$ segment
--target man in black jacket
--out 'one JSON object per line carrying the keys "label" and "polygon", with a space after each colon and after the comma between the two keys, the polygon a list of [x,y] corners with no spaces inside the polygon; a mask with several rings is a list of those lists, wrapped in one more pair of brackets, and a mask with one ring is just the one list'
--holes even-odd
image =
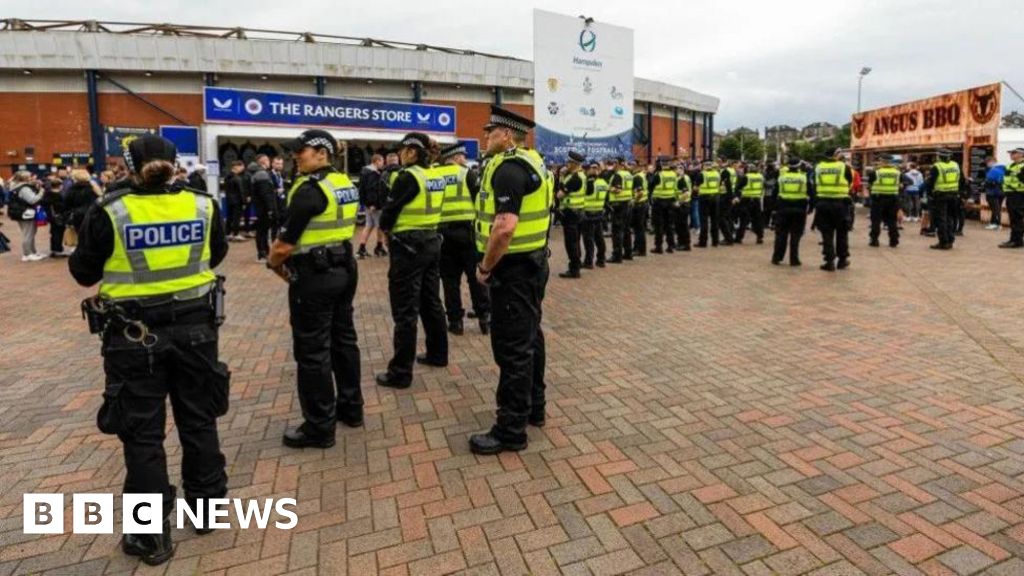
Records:
{"label": "man in black jacket", "polygon": [[384,165],[384,158],[379,154],[373,154],[370,164],[362,168],[358,184],[360,200],[365,209],[365,223],[359,237],[358,258],[363,259],[367,257],[366,244],[375,230],[377,242],[374,251],[374,256],[386,256],[387,252],[384,246],[384,235],[379,228],[379,217],[384,195],[384,183],[382,179],[381,171]]}
{"label": "man in black jacket", "polygon": [[240,229],[242,214],[246,192],[247,184],[242,175],[244,171],[244,163],[238,159],[231,163],[230,173],[225,179],[225,193],[228,211],[227,220],[227,240],[232,241],[243,241],[244,239],[240,234]]}
{"label": "man in black jacket", "polygon": [[260,154],[248,168],[250,191],[257,218],[256,233],[257,261],[261,262],[265,261],[270,248],[270,235],[272,223],[276,218],[277,203],[274,183],[269,172],[270,162],[268,155]]}

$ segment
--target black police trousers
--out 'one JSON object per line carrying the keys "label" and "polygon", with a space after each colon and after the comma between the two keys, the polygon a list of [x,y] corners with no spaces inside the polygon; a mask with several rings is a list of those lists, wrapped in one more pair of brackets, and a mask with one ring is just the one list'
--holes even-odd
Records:
{"label": "black police trousers", "polygon": [[632,247],[632,252],[641,256],[646,256],[647,250],[647,236],[648,202],[633,205],[631,213],[631,225],[633,238]]}
{"label": "black police trousers", "polygon": [[512,444],[527,441],[526,428],[530,416],[541,417],[545,412],[545,342],[541,325],[543,300],[549,272],[545,248],[534,253],[532,258],[521,257],[504,261],[495,270],[490,282],[493,309],[491,339],[492,351],[500,372],[496,396],[497,406],[496,421],[492,429],[494,436]]}
{"label": "black police trousers", "polygon": [[748,226],[750,227],[758,240],[762,240],[764,235],[764,221],[762,207],[760,198],[747,197],[740,199],[740,204],[738,205],[739,217],[738,227],[736,231],[735,238],[736,242],[741,242],[745,236]]}
{"label": "black police trousers", "polygon": [[172,410],[182,450],[181,474],[185,498],[191,500],[223,497],[227,491],[225,460],[220,448],[216,419],[227,412],[230,374],[226,366],[218,361],[218,330],[212,320],[212,313],[208,308],[171,319],[165,316],[162,322],[142,317],[157,340],[151,348],[128,341],[121,329],[111,329],[105,337],[102,349],[106,384],[97,424],[102,432],[117,435],[122,442],[126,469],[123,493],[162,493],[164,515],[171,514],[176,493],[169,483],[165,449],[166,398],[170,396]]}
{"label": "black police trousers", "polygon": [[691,245],[691,240],[690,223],[692,215],[692,206],[690,202],[681,202],[672,209],[675,219],[676,246],[682,248],[689,248]]}
{"label": "black police trousers", "polygon": [[244,197],[240,194],[236,194],[230,193],[226,195],[227,207],[227,229],[226,231],[228,236],[234,236],[239,234],[241,225],[242,215],[244,207]]}
{"label": "black police trousers", "polygon": [[654,232],[654,246],[656,250],[662,250],[663,242],[668,248],[675,249],[675,236],[673,229],[677,220],[675,213],[674,201],[667,199],[654,199],[652,206],[652,217]]}
{"label": "black police trousers", "polygon": [[929,200],[929,209],[935,228],[939,244],[946,246],[953,246],[955,239],[957,213],[961,201],[958,193],[933,193]]}
{"label": "black police trousers", "polygon": [[579,273],[581,265],[581,228],[583,216],[583,212],[578,210],[565,209],[561,211],[561,221],[562,225],[566,251],[568,259],[568,271],[574,273]]}
{"label": "black police trousers", "polygon": [[618,260],[624,257],[630,257],[632,251],[631,240],[631,236],[629,228],[630,220],[630,206],[629,202],[618,202],[609,204],[611,212],[612,256],[612,260]]}
{"label": "black police trousers", "polygon": [[444,311],[439,294],[440,290],[439,266],[441,239],[436,231],[410,231],[392,235],[390,244],[389,294],[394,326],[393,346],[394,354],[388,365],[388,375],[391,380],[398,383],[411,382],[416,354],[417,334],[417,321],[422,320],[426,338],[426,354],[429,360],[438,363],[445,363],[448,359],[448,344]]}
{"label": "black police trousers", "polygon": [[358,282],[358,268],[349,246],[344,261],[319,272],[303,255],[293,265],[297,278],[289,287],[289,305],[293,344],[293,352],[297,365],[297,393],[304,420],[304,431],[311,436],[334,436],[337,418],[353,418],[362,415],[363,399],[360,387],[361,371],[360,353],[353,317],[353,302]]}
{"label": "black police trousers", "polygon": [[1006,194],[1006,204],[1008,213],[1011,232],[1009,241],[1018,244],[1024,243],[1024,192],[1011,192]]}
{"label": "black police trousers", "polygon": [[462,275],[466,276],[473,308],[478,318],[487,318],[490,313],[490,304],[487,289],[476,280],[476,267],[478,260],[473,225],[471,221],[442,224],[439,228],[442,238],[439,265],[440,278],[443,288],[445,313],[449,322],[461,320],[465,314],[463,306],[461,287]]}
{"label": "black police trousers", "polygon": [[604,264],[606,253],[606,246],[603,234],[603,214],[594,212],[585,215],[581,227],[583,238],[584,252],[584,265],[593,265],[595,262],[595,250],[596,252],[596,263]]}
{"label": "black police trousers", "polygon": [[848,241],[852,202],[848,199],[818,199],[815,209],[815,226],[822,235],[823,243],[823,258],[825,263],[833,263],[837,258],[842,262],[850,257]]}
{"label": "black police trousers", "polygon": [[721,234],[726,243],[731,242],[728,231],[732,227],[725,220],[727,211],[723,210],[723,199],[721,194],[713,194],[699,197],[699,208],[701,225],[699,235],[699,246],[707,246],[709,232],[713,246],[718,246]]}
{"label": "black police trousers", "polygon": [[276,195],[272,193],[258,195],[254,197],[253,202],[257,219],[256,226],[256,244],[258,257],[266,257],[269,253],[270,242],[277,218],[276,213]]}
{"label": "black police trousers", "polygon": [[877,242],[881,233],[881,228],[884,223],[888,230],[889,245],[893,247],[897,246],[899,242],[899,227],[898,223],[899,199],[897,194],[876,194],[871,196],[872,200],[870,211],[870,241]]}
{"label": "black police trousers", "polygon": [[776,202],[777,207],[774,215],[775,229],[775,238],[772,262],[780,262],[784,259],[788,247],[790,264],[800,263],[799,252],[799,245],[806,226],[807,212],[807,204],[805,200],[796,201],[780,200]]}

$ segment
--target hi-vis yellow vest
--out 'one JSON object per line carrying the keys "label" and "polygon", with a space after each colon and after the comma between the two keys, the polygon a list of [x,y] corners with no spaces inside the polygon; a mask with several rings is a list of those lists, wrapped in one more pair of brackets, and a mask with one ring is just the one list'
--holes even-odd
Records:
{"label": "hi-vis yellow vest", "polygon": [[99,294],[114,300],[141,300],[157,297],[189,300],[205,295],[217,278],[210,268],[210,236],[213,214],[213,198],[201,192],[185,189],[180,191],[157,194],[113,193],[100,204],[111,221],[114,233],[113,253],[105,262]]}
{"label": "hi-vis yellow vest", "polygon": [[[649,197],[647,183],[645,175],[641,172],[639,172],[633,175],[632,179],[634,191],[634,201],[642,204],[647,202]],[[639,178],[639,194],[637,194],[637,181]]]}
{"label": "hi-vis yellow vest", "polygon": [[938,161],[934,165],[938,172],[938,177],[934,185],[934,192],[939,193],[952,193],[959,192],[961,174],[959,165],[953,161],[948,161],[944,162]]}
{"label": "hi-vis yellow vest", "polygon": [[848,197],[850,184],[846,177],[847,166],[843,162],[833,161],[825,161],[818,163],[815,170],[816,186],[818,198],[829,199],[844,199]]}
{"label": "hi-vis yellow vest", "polygon": [[594,180],[593,187],[586,196],[585,211],[590,214],[599,214],[603,212],[609,189],[609,183],[603,178],[599,176]]}
{"label": "hi-vis yellow vest", "polygon": [[[735,168],[730,167],[726,169],[730,177],[729,181],[731,187],[734,193],[737,183],[737,172]],[[722,193],[726,193],[725,180],[723,179],[720,184]]]}
{"label": "hi-vis yellow vest", "polygon": [[1020,193],[1024,192],[1024,181],[1022,173],[1024,170],[1024,162],[1017,162],[1008,167],[1004,180],[1004,191],[1007,193]]}
{"label": "hi-vis yellow vest", "polygon": [[692,181],[689,175],[684,172],[682,175],[681,183],[683,184],[683,189],[680,190],[678,198],[681,204],[691,203],[693,186],[692,185]]}
{"label": "hi-vis yellow vest", "polygon": [[764,187],[764,179],[763,174],[752,172],[746,174],[746,183],[740,195],[745,198],[759,198],[762,196]]}
{"label": "hi-vis yellow vest", "polygon": [[698,191],[700,196],[709,196],[722,194],[723,189],[721,188],[722,184],[721,173],[714,169],[702,171],[703,180]]}
{"label": "hi-vis yellow vest", "polygon": [[871,188],[871,193],[877,195],[895,195],[899,193],[900,173],[900,169],[893,167],[882,167],[876,170],[876,179]]}
{"label": "hi-vis yellow vest", "polygon": [[476,222],[476,242],[479,253],[485,252],[496,213],[495,191],[493,187],[492,179],[497,170],[504,162],[511,161],[519,162],[533,172],[539,179],[540,183],[537,189],[524,197],[521,204],[518,219],[508,251],[512,254],[530,252],[544,248],[547,244],[551,207],[553,203],[553,192],[552,181],[540,155],[533,149],[515,148],[492,158],[484,168],[481,189],[476,200],[477,217]]}
{"label": "hi-vis yellow vest", "polygon": [[471,221],[475,218],[475,211],[469,190],[465,180],[468,170],[460,165],[452,163],[435,168],[435,174],[444,179],[445,183],[444,199],[440,219],[440,223]]}
{"label": "hi-vis yellow vest", "polygon": [[791,201],[807,200],[808,196],[808,179],[807,174],[801,171],[791,171],[787,170],[779,176],[778,184],[779,188],[778,196],[780,200]]}
{"label": "hi-vis yellow vest", "polygon": [[410,173],[415,179],[419,188],[417,195],[409,203],[402,207],[392,232],[397,233],[414,230],[435,230],[440,222],[445,194],[445,179],[436,172],[436,168],[424,168],[416,165],[406,167],[401,171]]}
{"label": "hi-vis yellow vest", "polygon": [[573,210],[583,210],[586,204],[587,180],[586,176],[582,171],[578,171],[571,174],[568,174],[562,178],[563,190],[568,183],[575,177],[579,178],[581,186],[577,191],[573,192],[566,191],[565,202],[565,208]]}
{"label": "hi-vis yellow vest", "polygon": [[674,170],[663,170],[658,173],[659,181],[653,192],[653,198],[656,200],[676,200],[679,195],[679,189],[678,176]]}
{"label": "hi-vis yellow vest", "polygon": [[[304,254],[317,247],[323,246],[327,247],[339,245],[353,237],[356,223],[359,201],[358,189],[353,185],[347,175],[333,171],[317,181],[318,186],[328,200],[328,207],[320,214],[313,217],[309,222],[300,237],[294,251],[295,254]],[[294,194],[309,180],[309,176],[302,176],[294,182],[287,196],[287,204],[291,204]]]}
{"label": "hi-vis yellow vest", "polygon": [[609,203],[621,203],[631,201],[633,196],[632,191],[632,174],[625,170],[614,172],[619,178],[621,182],[621,188],[612,188],[608,199]]}

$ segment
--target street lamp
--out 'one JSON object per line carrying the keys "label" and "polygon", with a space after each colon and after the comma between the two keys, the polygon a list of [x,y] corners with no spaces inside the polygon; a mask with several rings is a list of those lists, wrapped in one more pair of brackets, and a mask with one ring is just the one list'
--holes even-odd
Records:
{"label": "street lamp", "polygon": [[861,111],[861,99],[862,85],[864,77],[869,74],[873,69],[869,67],[863,67],[859,73],[858,84],[857,112],[860,113]]}

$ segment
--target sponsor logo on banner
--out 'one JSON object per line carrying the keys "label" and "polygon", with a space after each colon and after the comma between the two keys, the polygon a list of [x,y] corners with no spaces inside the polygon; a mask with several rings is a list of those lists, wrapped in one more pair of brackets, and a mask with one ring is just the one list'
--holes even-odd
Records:
{"label": "sponsor logo on banner", "polygon": [[229,98],[223,99],[219,99],[215,97],[212,98],[213,106],[216,110],[228,111],[232,110],[233,106],[233,99]]}
{"label": "sponsor logo on banner", "polygon": [[597,46],[597,37],[594,31],[588,27],[580,31],[578,43],[581,49],[586,52],[594,52]]}
{"label": "sponsor logo on banner", "polygon": [[621,106],[615,106],[613,110],[614,114],[616,117],[620,117],[624,115],[624,108]]}
{"label": "sponsor logo on banner", "polygon": [[973,120],[979,124],[985,124],[991,121],[995,115],[999,112],[999,100],[998,89],[991,86],[972,89],[970,93],[970,108]]}
{"label": "sponsor logo on banner", "polygon": [[440,125],[445,126],[450,125],[451,121],[451,116],[447,113],[441,112],[443,113],[438,114],[437,120]]}
{"label": "sponsor logo on banner", "polygon": [[589,76],[584,78],[582,86],[583,92],[586,94],[591,94],[593,90],[593,84]]}
{"label": "sponsor logo on banner", "polygon": [[560,109],[558,103],[556,102],[550,102],[550,103],[547,108],[550,115],[556,115],[558,114]]}
{"label": "sponsor logo on banner", "polygon": [[559,80],[556,78],[548,78],[547,83],[548,91],[553,93],[558,91],[559,85]]}
{"label": "sponsor logo on banner", "polygon": [[611,86],[610,94],[613,100],[623,100],[623,93],[614,86]]}
{"label": "sponsor logo on banner", "polygon": [[596,116],[595,108],[591,107],[579,107],[579,113],[583,116],[592,117]]}
{"label": "sponsor logo on banner", "polygon": [[245,103],[245,111],[251,115],[256,116],[260,114],[263,110],[263,106],[261,102],[254,98],[249,98]]}

